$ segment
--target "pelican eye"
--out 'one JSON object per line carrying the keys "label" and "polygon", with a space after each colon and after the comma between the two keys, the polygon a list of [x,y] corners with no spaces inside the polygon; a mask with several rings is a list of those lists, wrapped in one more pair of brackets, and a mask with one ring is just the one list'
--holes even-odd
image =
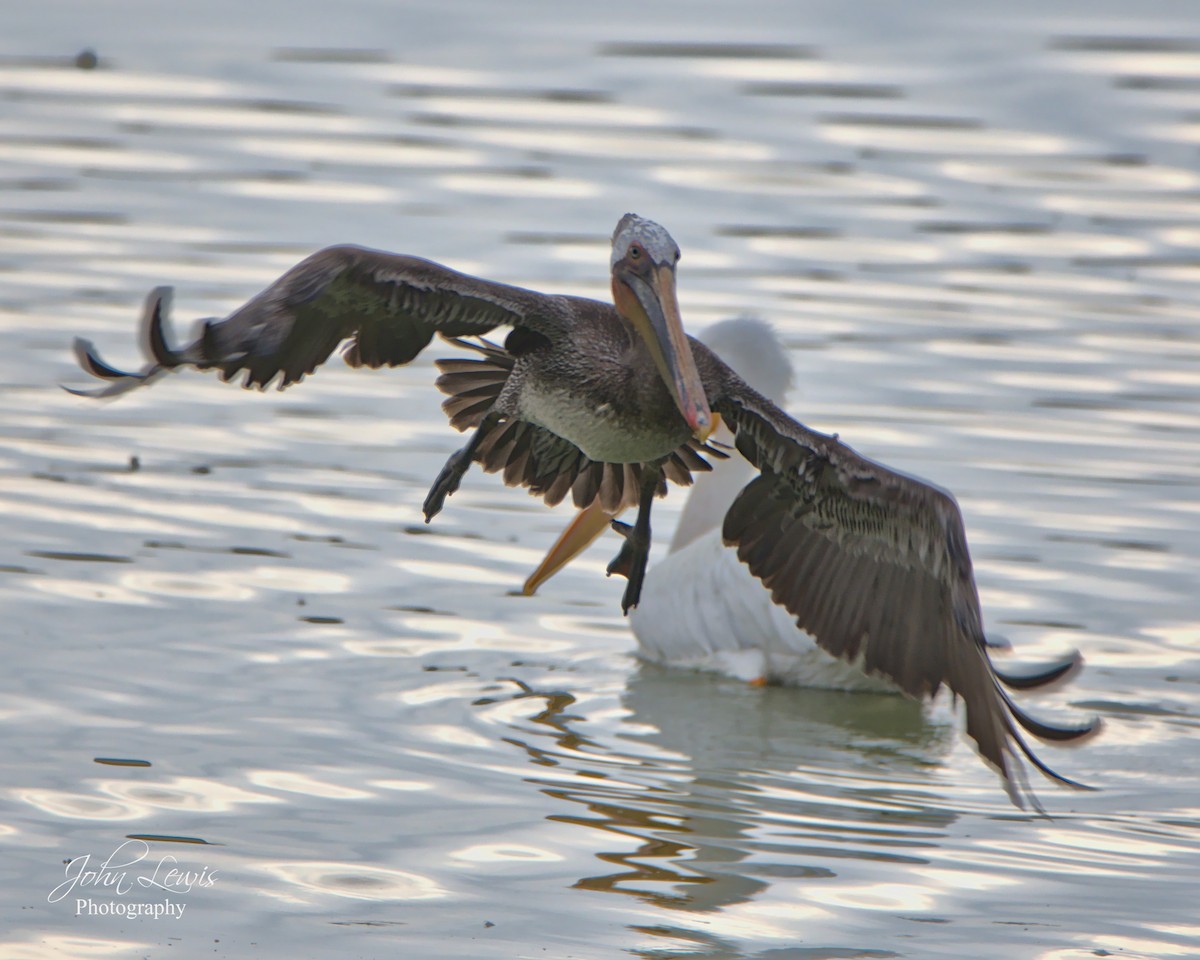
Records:
{"label": "pelican eye", "polygon": [[630,259],[635,261],[640,260],[643,254],[642,248],[636,244],[632,244],[628,252],[628,255]]}

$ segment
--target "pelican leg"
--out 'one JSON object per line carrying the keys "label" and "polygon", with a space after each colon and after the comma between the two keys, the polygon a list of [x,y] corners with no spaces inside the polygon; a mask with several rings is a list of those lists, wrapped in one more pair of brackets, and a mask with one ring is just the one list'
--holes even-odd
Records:
{"label": "pelican leg", "polygon": [[476,429],[468,443],[450,456],[432,485],[423,505],[423,511],[427,525],[442,510],[446,497],[454,493],[459,487],[462,478],[470,467],[479,444],[502,421],[498,415],[488,414]]}
{"label": "pelican leg", "polygon": [[628,583],[622,599],[622,609],[625,614],[638,603],[648,560],[651,541],[650,514],[653,500],[659,484],[660,467],[647,465],[644,470],[641,487],[639,494],[637,519],[633,527],[616,519],[611,522],[612,529],[624,538],[620,551],[607,568],[608,575],[618,574],[627,578]]}

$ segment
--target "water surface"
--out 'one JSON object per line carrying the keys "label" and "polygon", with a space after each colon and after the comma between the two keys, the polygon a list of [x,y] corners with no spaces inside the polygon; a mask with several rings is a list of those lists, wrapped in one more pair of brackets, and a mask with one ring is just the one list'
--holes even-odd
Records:
{"label": "water surface", "polygon": [[[0,698],[7,753],[0,765],[0,953],[21,958],[175,955],[654,958],[1184,957],[1196,954],[1200,839],[1198,697],[1200,190],[1200,29],[1173,4],[1125,5],[880,5],[861,18],[834,4],[617,4],[550,15],[543,5],[349,3],[166,6],[133,0],[53,16],[35,4],[9,12],[0,50],[0,376],[0,505],[5,523],[0,569],[7,646]],[[988,627],[1034,659],[1079,647],[1088,667],[1073,684],[1036,699],[1042,713],[1103,716],[1105,733],[1078,751],[1044,751],[1054,765],[1102,792],[1040,791],[1051,819],[1018,813],[960,736],[946,703],[927,711],[895,698],[766,689],[638,665],[603,544],[532,600],[512,595],[566,516],[476,473],[429,528],[418,512],[429,482],[460,441],[439,413],[431,351],[407,368],[371,374],[331,365],[288,394],[245,393],[195,373],[103,406],[58,390],[81,382],[66,345],[82,333],[118,364],[134,362],[133,325],[148,287],[174,283],[178,323],[228,312],[312,249],[342,240],[409,252],[538,289],[607,296],[607,233],[626,209],[662,220],[683,247],[680,300],[693,331],[732,313],[756,313],[779,328],[798,373],[789,408],[871,456],[954,489],[966,516]],[[197,876],[191,893],[88,891],[94,902],[185,902],[180,919],[76,916],[79,893],[48,902],[78,857],[97,865],[129,837],[149,837],[140,875],[169,855]],[[680,504],[671,497],[656,513],[667,532]]]}

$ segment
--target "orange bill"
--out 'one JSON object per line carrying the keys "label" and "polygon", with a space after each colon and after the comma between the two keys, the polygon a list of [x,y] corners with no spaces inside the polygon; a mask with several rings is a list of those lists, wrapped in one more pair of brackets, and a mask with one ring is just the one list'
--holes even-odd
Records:
{"label": "orange bill", "polygon": [[677,299],[674,268],[669,265],[660,265],[653,268],[647,279],[631,271],[624,270],[614,274],[613,290],[614,300],[622,314],[631,322],[646,345],[679,410],[696,437],[702,441],[706,440],[713,429],[712,416],[683,325]]}
{"label": "orange bill", "polygon": [[541,585],[569,563],[607,529],[614,515],[605,512],[596,502],[580,511],[564,530],[538,567],[524,583],[523,594],[531,597]]}

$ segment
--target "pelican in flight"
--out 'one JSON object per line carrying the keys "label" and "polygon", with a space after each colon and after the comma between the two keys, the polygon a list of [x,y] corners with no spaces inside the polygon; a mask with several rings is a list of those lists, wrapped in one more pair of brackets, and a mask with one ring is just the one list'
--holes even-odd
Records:
{"label": "pelican in flight", "polygon": [[[439,512],[473,462],[555,505],[570,494],[578,508],[596,503],[610,515],[636,506],[635,524],[612,524],[624,540],[608,571],[628,578],[621,606],[627,612],[638,604],[649,552],[651,504],[670,482],[685,485],[725,451],[707,442],[719,416],[755,473],[723,517],[722,538],[783,608],[828,652],[887,679],[910,696],[929,699],[945,684],[965,704],[966,730],[1019,806],[1026,790],[1021,755],[1056,783],[1081,786],[1054,772],[1033,753],[1018,728],[1046,741],[1069,741],[1091,733],[1096,723],[1057,727],[1028,716],[1004,692],[989,659],[962,516],[950,493],[863,458],[837,439],[805,428],[752,388],[712,351],[684,333],[675,290],[679,248],[663,226],[629,213],[616,224],[610,257],[613,305],[576,297],[549,295],[462,274],[428,260],[345,245],[317,251],[226,318],[200,320],[192,342],[172,347],[164,327],[172,291],[158,287],[146,298],[141,339],[150,360],[139,372],[125,373],[102,361],[89,341],[75,340],[75,353],[83,369],[109,384],[86,395],[115,396],[183,367],[214,369],[227,381],[242,374],[244,387],[289,386],[315,370],[344,341],[346,363],[374,368],[407,364],[439,333],[479,355],[443,363],[442,388],[450,377],[454,389],[444,406],[454,428],[473,432],[436,477],[423,506],[427,523]],[[511,327],[502,348],[476,339],[500,326]]]}

